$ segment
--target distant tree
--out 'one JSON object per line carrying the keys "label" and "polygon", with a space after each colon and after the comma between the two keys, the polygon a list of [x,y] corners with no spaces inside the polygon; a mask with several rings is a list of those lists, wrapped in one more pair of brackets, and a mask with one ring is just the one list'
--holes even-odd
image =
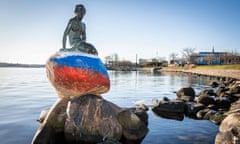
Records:
{"label": "distant tree", "polygon": [[171,65],[172,64],[174,64],[178,56],[178,54],[176,53],[170,53],[169,57]]}
{"label": "distant tree", "polygon": [[235,64],[239,63],[240,60],[238,59],[240,58],[237,53],[229,53],[228,56],[228,63],[231,64]]}
{"label": "distant tree", "polygon": [[225,64],[239,64],[240,62],[240,57],[239,53],[235,52],[236,53],[230,53],[226,52],[222,54],[221,55],[221,62]]}
{"label": "distant tree", "polygon": [[221,54],[221,61],[220,59],[221,63],[226,64],[226,53],[222,53],[224,54]]}
{"label": "distant tree", "polygon": [[113,61],[118,62],[119,61],[119,57],[117,53],[113,53],[115,54],[112,54],[112,57]]}
{"label": "distant tree", "polygon": [[121,60],[123,61],[118,61],[117,64],[119,66],[133,66],[133,63],[131,61],[125,60]]}
{"label": "distant tree", "polygon": [[195,52],[195,48],[184,48],[182,52],[182,55],[185,60],[189,63],[190,63],[190,59],[191,57]]}
{"label": "distant tree", "polygon": [[105,64],[108,66],[114,66],[118,64],[119,58],[118,54],[115,53],[110,55],[105,57]]}
{"label": "distant tree", "polygon": [[113,61],[111,56],[106,56],[105,59],[105,64],[108,65]]}
{"label": "distant tree", "polygon": [[233,52],[230,56],[232,60],[232,64],[236,64],[240,63],[240,58],[239,53],[235,52]]}

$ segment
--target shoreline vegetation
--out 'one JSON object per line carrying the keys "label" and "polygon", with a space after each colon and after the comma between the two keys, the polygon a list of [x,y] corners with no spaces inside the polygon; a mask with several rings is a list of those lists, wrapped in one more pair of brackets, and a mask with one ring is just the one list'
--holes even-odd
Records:
{"label": "shoreline vegetation", "polygon": [[43,64],[24,64],[14,63],[10,63],[0,62],[0,67],[15,67],[30,68],[42,68],[46,66]]}
{"label": "shoreline vegetation", "polygon": [[[160,72],[180,72],[184,73],[193,74],[200,76],[206,76],[222,78],[232,78],[240,80],[240,64],[220,65],[199,65],[201,66],[192,65],[191,64],[183,67],[182,66],[178,66],[158,67],[155,68],[153,67],[148,67],[138,68],[134,67],[126,69],[120,69],[122,68],[116,69],[109,69],[107,70],[122,71],[141,71]],[[0,62],[0,68],[3,67],[11,67],[30,68],[42,68],[46,66],[43,64],[28,64],[10,63]],[[157,71],[154,70],[157,69]]]}
{"label": "shoreline vegetation", "polygon": [[240,64],[233,64],[217,65],[196,65],[190,64],[183,67],[184,66],[176,66],[162,67],[165,69],[178,70],[185,69],[183,70],[189,69],[204,70],[214,70],[212,69],[217,70],[240,70]]}
{"label": "shoreline vegetation", "polygon": [[179,72],[193,74],[200,76],[206,76],[222,78],[232,78],[240,80],[240,64],[235,64],[233,65],[221,65],[201,66],[189,65],[182,67],[163,67],[161,70],[161,71],[166,72]]}

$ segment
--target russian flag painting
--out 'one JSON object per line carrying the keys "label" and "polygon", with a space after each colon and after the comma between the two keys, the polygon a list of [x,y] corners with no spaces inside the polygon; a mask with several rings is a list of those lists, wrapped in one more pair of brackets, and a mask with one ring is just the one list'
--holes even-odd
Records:
{"label": "russian flag painting", "polygon": [[110,82],[108,74],[106,69],[104,65],[98,56],[79,52],[58,52],[50,57],[46,64],[47,74],[50,81],[55,88],[61,98],[68,98],[78,96],[85,94],[92,94],[99,95],[107,92],[110,88]]}

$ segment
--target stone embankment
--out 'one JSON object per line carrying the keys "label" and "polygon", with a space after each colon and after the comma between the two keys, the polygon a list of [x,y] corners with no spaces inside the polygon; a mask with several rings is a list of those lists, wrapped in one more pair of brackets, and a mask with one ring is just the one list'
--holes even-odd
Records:
{"label": "stone embankment", "polygon": [[217,135],[215,139],[215,144],[223,144],[221,143],[230,144],[240,144],[240,80],[233,79],[229,79],[229,80],[219,83],[215,81],[211,82],[211,86],[217,89],[212,88],[203,90],[198,94],[196,94],[194,89],[190,87],[186,87],[182,88],[176,92],[176,99],[170,100],[166,97],[159,101],[156,105],[152,107],[152,111],[156,114],[162,117],[166,118],[179,120],[183,120],[185,116],[195,119],[202,120],[209,120],[215,124],[220,125],[219,129],[219,133]]}
{"label": "stone embankment", "polygon": [[181,72],[185,73],[194,74],[201,76],[210,76],[222,78],[230,78],[239,79],[240,81],[240,70],[206,70],[190,69],[186,69],[188,70],[182,69],[163,69],[160,71],[167,72]]}

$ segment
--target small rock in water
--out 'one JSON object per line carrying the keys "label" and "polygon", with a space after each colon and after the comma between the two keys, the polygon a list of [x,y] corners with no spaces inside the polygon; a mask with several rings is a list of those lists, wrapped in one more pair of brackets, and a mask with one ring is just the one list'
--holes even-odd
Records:
{"label": "small rock in water", "polygon": [[161,117],[165,118],[178,120],[182,121],[184,119],[185,105],[183,101],[178,101],[174,100],[176,101],[168,101],[170,102],[164,101],[160,101],[158,105],[153,107],[152,110],[155,114]]}
{"label": "small rock in water", "polygon": [[212,110],[210,110],[204,115],[203,119],[208,120],[210,120],[211,117],[216,114],[216,111]]}
{"label": "small rock in water", "polygon": [[137,108],[129,108],[130,111],[137,115],[140,120],[145,123],[146,127],[148,124],[148,115],[146,111],[149,109],[146,110],[146,109],[139,108],[141,109]]}
{"label": "small rock in water", "polygon": [[217,94],[215,94],[213,89],[206,89],[202,91],[201,91],[199,95],[201,95],[208,96],[206,95],[211,96],[215,96]]}
{"label": "small rock in water", "polygon": [[141,142],[148,132],[148,130],[147,126],[138,116],[128,109],[122,111],[118,114],[117,118],[120,124],[122,125],[123,129],[123,135],[124,143],[137,143]]}
{"label": "small rock in water", "polygon": [[195,92],[193,88],[189,87],[183,87],[185,88],[181,88],[181,89],[176,92],[178,93],[176,93],[178,98],[176,99],[180,99],[186,101],[194,101],[195,96]]}
{"label": "small rock in water", "polygon": [[231,105],[231,101],[226,97],[222,97],[220,98],[216,98],[215,101],[215,106],[219,109],[223,109],[228,110],[229,109]]}
{"label": "small rock in water", "polygon": [[151,109],[155,112],[158,113],[158,112],[175,113],[184,113],[185,109],[185,106],[184,102],[179,101],[165,102],[167,101],[163,101],[159,102],[158,106],[155,106]]}
{"label": "small rock in water", "polygon": [[219,87],[216,92],[216,96],[219,97],[224,96],[226,91],[228,91],[230,89],[226,87]]}
{"label": "small rock in water", "polygon": [[186,111],[185,112],[186,116],[188,116],[192,118],[196,118],[197,112],[206,108],[207,107],[200,103],[188,102],[187,102],[186,105]]}
{"label": "small rock in water", "polygon": [[197,118],[199,119],[203,119],[205,115],[208,111],[211,111],[208,109],[202,109],[204,110],[199,110],[196,115]]}
{"label": "small rock in water", "polygon": [[39,119],[37,119],[38,122],[43,123],[43,122],[47,116],[49,112],[50,109],[44,109],[46,110],[42,110],[40,114]]}
{"label": "small rock in water", "polygon": [[170,101],[170,99],[169,98],[164,96],[162,99],[162,101]]}
{"label": "small rock in water", "polygon": [[149,110],[148,106],[144,104],[137,104],[136,107],[136,109],[140,110],[147,111]]}
{"label": "small rock in water", "polygon": [[205,105],[206,106],[210,105],[211,104],[215,104],[215,101],[213,97],[206,95],[200,95],[197,100],[198,103],[201,103]]}
{"label": "small rock in water", "polygon": [[226,116],[222,114],[219,112],[215,113],[214,115],[210,116],[210,119],[209,120],[214,123],[219,125],[224,119]]}
{"label": "small rock in water", "polygon": [[178,97],[185,96],[183,95],[188,96],[195,97],[195,92],[193,88],[189,87],[183,87],[185,88],[181,88],[181,89],[176,92],[178,93],[176,93]]}
{"label": "small rock in water", "polygon": [[212,83],[211,81],[209,85],[213,87],[214,88],[219,86],[219,83],[215,81],[212,81]]}
{"label": "small rock in water", "polygon": [[64,99],[59,99],[51,108],[48,113],[49,113],[48,115],[43,122],[44,123],[41,123],[32,141],[32,144],[66,144],[66,142],[64,136],[64,128],[66,117],[66,111],[68,100]]}

